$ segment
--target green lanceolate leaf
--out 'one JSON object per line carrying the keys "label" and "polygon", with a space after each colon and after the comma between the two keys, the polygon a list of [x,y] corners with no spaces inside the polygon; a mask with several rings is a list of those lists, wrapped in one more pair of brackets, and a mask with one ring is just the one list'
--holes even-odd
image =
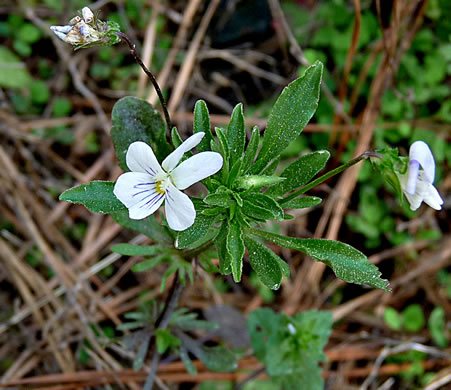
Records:
{"label": "green lanceolate leaf", "polygon": [[237,160],[241,159],[244,152],[245,141],[246,137],[245,126],[245,122],[243,112],[243,107],[241,103],[238,103],[234,109],[232,114],[231,119],[226,132],[230,150],[230,165],[231,167],[235,164]]}
{"label": "green lanceolate leaf", "polygon": [[227,236],[229,228],[229,224],[227,220],[224,220],[221,226],[219,233],[215,239],[215,245],[217,249],[219,261],[220,261],[220,270],[221,274],[226,275],[230,274],[232,272],[231,259],[228,255],[227,244]]}
{"label": "green lanceolate leaf", "polygon": [[308,208],[313,207],[321,203],[322,199],[318,197],[312,196],[303,196],[305,197],[296,198],[282,204],[280,205],[284,209],[297,209]]}
{"label": "green lanceolate leaf", "polygon": [[216,206],[226,208],[230,207],[232,200],[229,193],[218,189],[218,191],[214,193],[208,195],[204,198],[204,202],[209,205],[212,206]]}
{"label": "green lanceolate leaf", "polygon": [[260,173],[272,159],[278,156],[301,132],[313,115],[316,109],[318,104],[323,65],[318,61],[308,68],[303,76],[288,85],[277,100],[271,112],[264,135],[262,147],[256,162],[252,168],[251,173]]}
{"label": "green lanceolate leaf", "polygon": [[380,278],[381,273],[376,266],[371,263],[364,254],[349,245],[337,241],[321,239],[300,239],[283,236],[259,230],[249,229],[249,233],[273,242],[281,246],[302,252],[310,256],[316,260],[322,262],[331,267],[337,277],[349,283],[366,284],[390,292],[388,281]]}
{"label": "green lanceolate leaf", "polygon": [[197,149],[201,152],[210,150],[210,144],[213,139],[211,130],[210,119],[208,109],[206,103],[202,100],[198,100],[195,105],[194,112],[193,133],[202,132],[206,133],[201,142],[198,144]]}
{"label": "green lanceolate leaf", "polygon": [[273,199],[263,194],[259,193],[250,193],[243,198],[242,212],[248,216],[255,218],[259,220],[265,220],[272,219],[283,220],[283,211],[279,204]]}
{"label": "green lanceolate leaf", "polygon": [[318,151],[303,156],[286,168],[280,176],[286,178],[285,181],[268,189],[266,193],[272,196],[282,196],[282,195],[308,183],[317,173],[323,169],[330,156],[329,151]]}
{"label": "green lanceolate leaf", "polygon": [[247,172],[251,166],[256,156],[259,144],[260,136],[260,131],[258,127],[254,126],[252,130],[251,138],[247,146],[245,154],[243,161],[242,170],[243,173],[247,173]]}
{"label": "green lanceolate leaf", "polygon": [[177,237],[175,245],[177,249],[184,249],[188,247],[192,244],[204,237],[208,232],[211,226],[215,220],[215,216],[211,216],[203,214],[197,213],[196,218],[194,224],[187,229],[183,231],[177,232]]}
{"label": "green lanceolate leaf", "polygon": [[[173,144],[175,148],[179,147],[183,142],[183,141],[176,127],[173,127],[171,131],[171,139]],[[188,153],[187,151],[186,153]],[[192,154],[191,152],[190,154]]]}
{"label": "green lanceolate leaf", "polygon": [[217,258],[216,252],[212,250],[208,250],[201,252],[198,257],[199,263],[200,265],[206,272],[211,273],[216,273],[220,271],[212,261],[213,258]]}
{"label": "green lanceolate leaf", "polygon": [[59,199],[71,203],[82,204],[92,212],[108,214],[117,211],[126,210],[126,208],[116,197],[113,192],[114,184],[116,183],[104,181],[93,181],[88,184],[83,184],[65,191],[60,195]]}
{"label": "green lanceolate leaf", "polygon": [[[244,241],[249,253],[249,260],[251,265],[261,282],[271,289],[276,290],[280,287],[282,276],[282,272],[277,258],[279,257],[272,251],[249,236],[245,236]],[[282,262],[284,260],[279,258]]]}
{"label": "green lanceolate leaf", "polygon": [[219,152],[222,156],[223,158],[222,177],[222,183],[226,183],[229,175],[230,163],[230,152],[228,142],[223,129],[219,128],[215,128],[219,144]]}
{"label": "green lanceolate leaf", "polygon": [[185,348],[203,362],[209,370],[219,372],[226,372],[235,371],[237,368],[237,360],[234,353],[222,346],[206,347],[208,346],[201,346],[194,340],[183,332],[177,331],[176,335],[181,341],[184,348]]}
{"label": "green lanceolate leaf", "polygon": [[227,183],[229,187],[232,187],[235,181],[241,170],[242,162],[241,158],[240,160],[235,161],[235,164],[231,167],[229,175],[227,179]]}
{"label": "green lanceolate leaf", "polygon": [[184,348],[180,348],[180,357],[187,370],[187,372],[191,375],[195,375],[197,374],[197,370],[190,357],[188,351]]}
{"label": "green lanceolate leaf", "polygon": [[133,272],[142,272],[147,271],[153,268],[159,264],[166,257],[163,255],[159,255],[135,264],[131,268]]}
{"label": "green lanceolate leaf", "polygon": [[220,128],[215,128],[216,134],[218,138],[220,150],[220,152],[223,157],[224,161],[230,161],[230,151],[228,141],[224,132],[224,129]]}
{"label": "green lanceolate leaf", "polygon": [[149,246],[144,246],[126,243],[116,244],[111,248],[112,252],[117,253],[128,256],[153,256],[158,253],[161,252],[161,248],[155,245]]}
{"label": "green lanceolate leaf", "polygon": [[155,333],[156,333],[156,340],[157,350],[159,354],[161,354],[165,353],[168,348],[176,347],[181,345],[181,341],[176,337],[172,335],[170,331],[167,329],[157,329]]}
{"label": "green lanceolate leaf", "polygon": [[118,160],[121,168],[126,171],[128,170],[126,163],[126,153],[130,144],[136,141],[141,141],[151,146],[158,160],[161,161],[170,153],[171,149],[170,145],[166,142],[166,126],[159,112],[155,109],[147,101],[129,96],[121,99],[115,104],[112,113],[112,128],[111,133],[116,154]]}
{"label": "green lanceolate leaf", "polygon": [[217,216],[225,213],[226,209],[222,207],[210,207],[212,208],[207,208],[203,210],[202,210],[201,214],[205,215],[206,216]]}
{"label": "green lanceolate leaf", "polygon": [[110,213],[111,217],[120,225],[128,229],[136,231],[146,235],[151,238],[158,243],[167,245],[172,244],[173,240],[167,229],[159,223],[153,214],[148,217],[140,220],[130,219],[128,209],[123,210],[117,211]]}
{"label": "green lanceolate leaf", "polygon": [[219,344],[218,346],[208,347],[204,346],[201,353],[197,353],[193,352],[206,366],[210,370],[216,372],[231,372],[236,370],[238,365],[234,353]]}
{"label": "green lanceolate leaf", "polygon": [[230,259],[230,261],[233,277],[235,282],[240,282],[242,273],[243,258],[245,250],[242,234],[241,227],[239,223],[236,219],[232,219],[229,223],[226,242],[227,244],[227,255]]}

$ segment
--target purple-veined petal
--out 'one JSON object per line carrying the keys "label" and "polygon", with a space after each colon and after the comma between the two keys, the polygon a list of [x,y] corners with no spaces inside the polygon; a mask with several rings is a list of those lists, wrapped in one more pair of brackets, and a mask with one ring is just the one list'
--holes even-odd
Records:
{"label": "purple-veined petal", "polygon": [[[433,183],[435,178],[435,161],[432,152],[429,147],[425,142],[421,141],[415,141],[411,146],[409,150],[409,157],[410,161],[418,161],[425,173],[426,179],[429,183]],[[409,173],[410,171],[410,164],[409,166]]]}
{"label": "purple-veined petal", "polygon": [[165,212],[167,221],[170,228],[177,231],[182,231],[187,229],[194,223],[196,216],[196,212],[193,204],[189,197],[178,189],[170,183],[166,191],[166,195]]}
{"label": "purple-veined petal", "polygon": [[162,164],[163,169],[167,172],[171,172],[177,165],[180,161],[184,154],[188,151],[192,149],[200,143],[205,134],[204,132],[198,132],[187,139],[177,148],[165,158]]}
{"label": "purple-veined petal", "polygon": [[129,210],[129,217],[132,219],[143,219],[156,211],[160,207],[164,200],[164,194],[158,193],[156,190],[156,186],[152,176],[141,172],[128,172],[120,175],[114,187],[113,193]]}
{"label": "purple-veined petal", "polygon": [[223,164],[223,158],[219,153],[213,152],[201,152],[184,161],[172,171],[171,178],[174,184],[177,188],[182,190],[187,188],[193,184],[219,171]]}
{"label": "purple-veined petal", "polygon": [[128,149],[126,156],[126,163],[129,169],[133,172],[138,172],[145,173],[152,176],[162,173],[162,170],[159,164],[151,147],[143,142],[139,141],[131,144]]}

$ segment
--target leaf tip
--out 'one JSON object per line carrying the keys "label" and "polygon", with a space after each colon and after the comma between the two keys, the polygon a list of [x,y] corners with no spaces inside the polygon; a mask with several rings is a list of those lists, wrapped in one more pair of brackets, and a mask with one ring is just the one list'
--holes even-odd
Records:
{"label": "leaf tip", "polygon": [[71,195],[75,187],[71,187],[73,188],[70,188],[61,193],[58,198],[61,201],[65,201],[70,203],[74,203],[75,202],[71,199]]}

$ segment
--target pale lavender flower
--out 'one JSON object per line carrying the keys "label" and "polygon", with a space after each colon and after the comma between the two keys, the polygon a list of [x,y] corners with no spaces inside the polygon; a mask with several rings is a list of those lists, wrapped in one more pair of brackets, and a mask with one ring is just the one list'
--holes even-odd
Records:
{"label": "pale lavender flower", "polygon": [[398,175],[402,189],[410,205],[411,210],[417,210],[423,201],[431,207],[440,211],[443,201],[433,184],[435,177],[435,161],[432,153],[428,145],[422,141],[416,141],[411,146],[409,152],[409,163],[407,173]]}

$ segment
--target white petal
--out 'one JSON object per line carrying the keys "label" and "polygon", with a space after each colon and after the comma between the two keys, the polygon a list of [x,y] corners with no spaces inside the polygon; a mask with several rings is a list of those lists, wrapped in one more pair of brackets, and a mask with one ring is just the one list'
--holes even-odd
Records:
{"label": "white petal", "polygon": [[437,210],[441,210],[441,206],[443,203],[443,201],[439,193],[435,187],[431,184],[430,183],[428,192],[424,197],[424,202],[434,209]]}
{"label": "white petal", "polygon": [[78,16],[73,17],[69,22],[69,24],[73,26],[77,24],[82,21],[82,18],[81,17],[77,15]]}
{"label": "white petal", "polygon": [[130,145],[126,155],[126,163],[129,169],[133,172],[139,172],[146,173],[152,176],[162,173],[162,170],[159,164],[151,147],[143,142],[139,141],[133,143]]}
{"label": "white petal", "polygon": [[196,212],[193,203],[187,195],[180,191],[171,184],[170,183],[166,191],[166,196],[165,211],[168,224],[171,229],[178,231],[183,231],[190,227],[195,222]]}
{"label": "white petal", "polygon": [[429,147],[425,142],[421,141],[415,141],[411,146],[409,152],[409,159],[418,161],[426,174],[426,178],[429,183],[433,183],[435,178],[435,163],[434,158],[432,152]]}
{"label": "white petal", "polygon": [[410,205],[410,209],[413,211],[417,210],[420,206],[423,200],[423,199],[420,195],[416,193],[414,194],[410,194],[406,192],[404,192],[405,195]]}
{"label": "white petal", "polygon": [[64,26],[50,26],[50,29],[55,32],[60,32],[66,34],[74,27],[70,25],[66,25]]}
{"label": "white petal", "polygon": [[418,209],[423,201],[436,210],[440,210],[443,203],[442,199],[436,188],[430,183],[426,177],[425,171],[420,171],[415,182],[414,194],[408,192],[407,189],[408,179],[406,174],[402,175],[398,175],[399,180],[404,193],[406,197],[409,202],[411,210],[415,211]]}
{"label": "white petal", "polygon": [[200,143],[205,134],[204,132],[198,132],[187,139],[177,148],[173,152],[168,155],[162,163],[163,169],[167,172],[171,172],[177,165],[180,161],[184,154],[188,151],[192,149]]}
{"label": "white petal", "polygon": [[68,26],[50,26],[50,28],[61,40],[65,41],[66,39],[67,33],[71,30],[73,26],[72,26],[66,25]]}
{"label": "white petal", "polygon": [[56,31],[54,31],[55,35],[57,35],[61,40],[66,41],[66,34]]}
{"label": "white petal", "polygon": [[156,211],[161,205],[164,200],[164,195],[157,192],[153,177],[145,173],[137,172],[128,172],[120,175],[114,187],[113,193],[129,210],[129,217],[132,219],[143,219]]}
{"label": "white petal", "polygon": [[177,188],[182,190],[187,188],[193,184],[219,171],[223,164],[223,158],[219,153],[213,152],[203,152],[197,154],[182,162],[171,174],[172,181]]}
{"label": "white petal", "polygon": [[83,18],[87,24],[92,22],[94,18],[94,14],[93,13],[90,9],[89,7],[84,7],[82,10],[82,14]]}

